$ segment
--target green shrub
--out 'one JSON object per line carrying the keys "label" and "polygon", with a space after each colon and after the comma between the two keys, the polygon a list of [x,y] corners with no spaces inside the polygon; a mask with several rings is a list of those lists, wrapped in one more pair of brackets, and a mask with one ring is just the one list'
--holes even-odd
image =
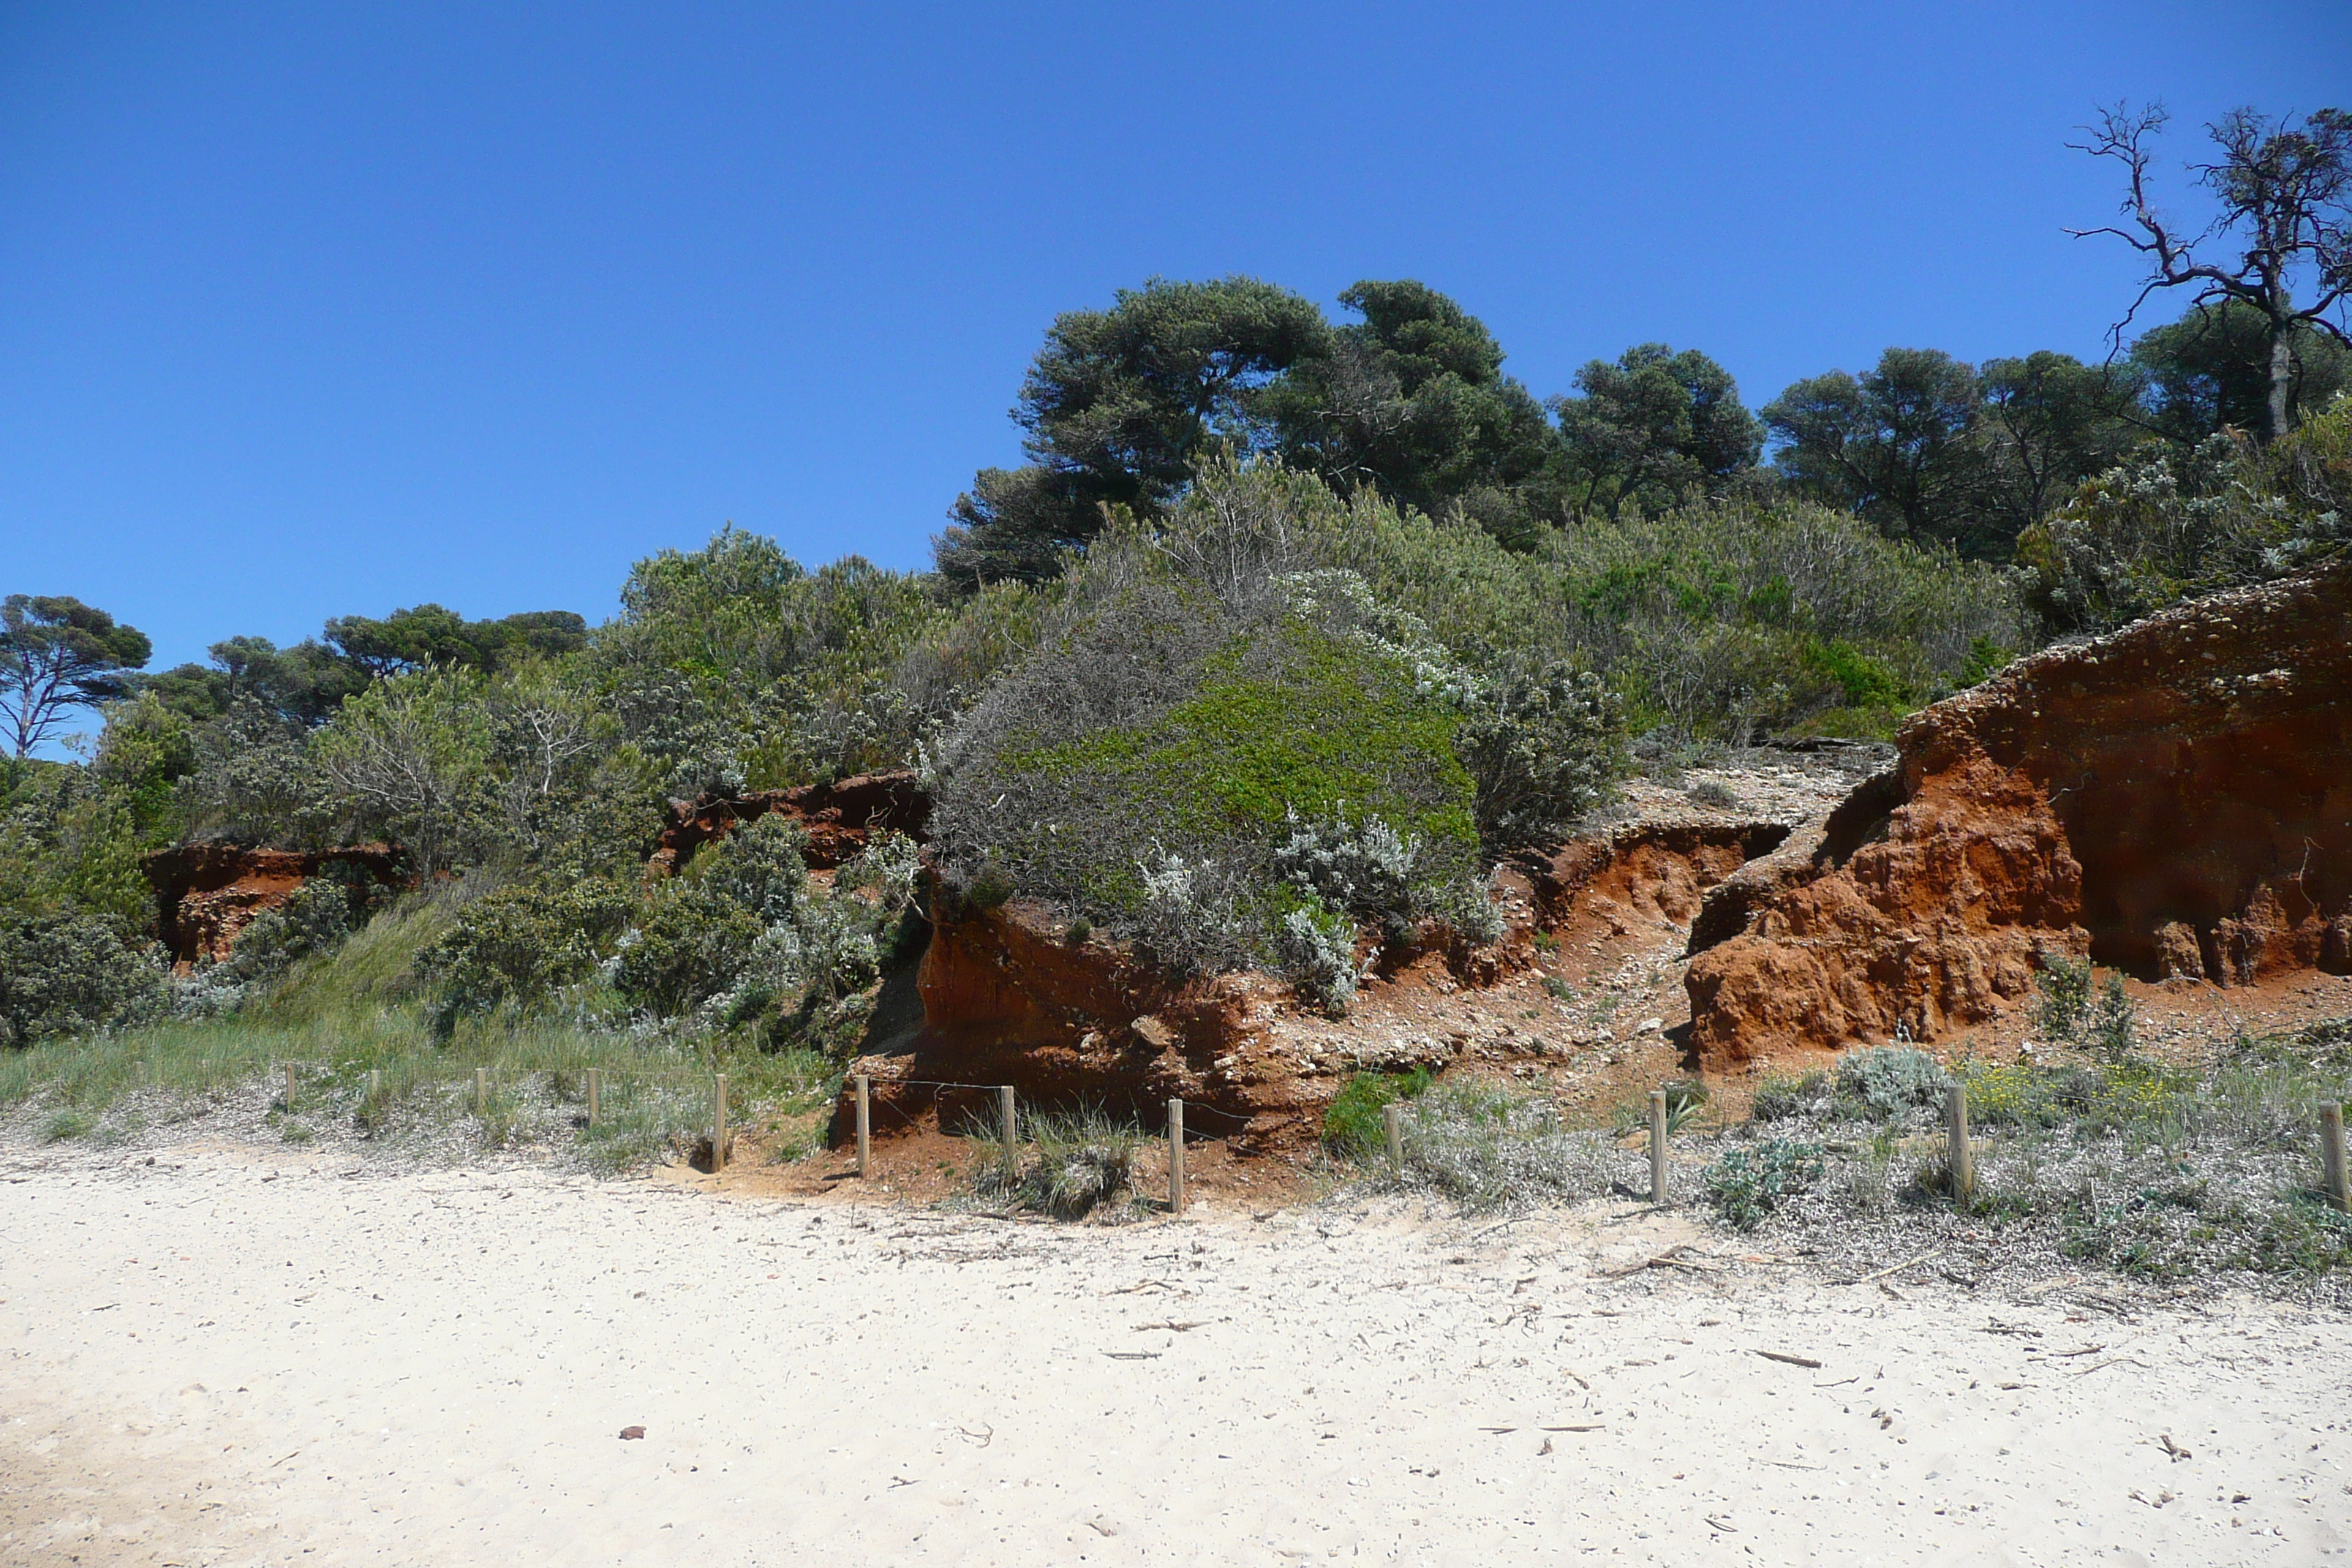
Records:
{"label": "green shrub", "polygon": [[1899,1117],[1919,1109],[1939,1105],[1953,1079],[1934,1059],[1920,1050],[1898,1047],[1877,1047],[1851,1051],[1838,1064],[1838,1084],[1842,1092],[1856,1100],[1882,1117]]}
{"label": "green shrub", "polygon": [[734,904],[766,925],[792,919],[804,895],[807,880],[804,853],[808,838],[804,828],[793,818],[771,812],[729,835],[696,868],[709,892]]}
{"label": "green shrub", "polygon": [[1352,1156],[1373,1153],[1385,1146],[1384,1110],[1388,1105],[1421,1096],[1433,1081],[1431,1070],[1423,1066],[1401,1074],[1358,1073],[1339,1091],[1327,1110],[1323,1128],[1323,1142],[1333,1152]]}
{"label": "green shrub", "polygon": [[613,985],[625,1000],[662,1018],[686,1015],[736,984],[765,931],[756,915],[693,879],[679,879],[656,885],[641,906],[635,924],[617,942],[611,971]]}
{"label": "green shrub", "polygon": [[1801,1076],[1776,1074],[1766,1078],[1752,1099],[1750,1116],[1758,1121],[1769,1121],[1825,1113],[1831,1108],[1832,1093],[1828,1074],[1814,1072]]}
{"label": "green shrub", "polygon": [[1728,1151],[1706,1169],[1701,1179],[1709,1201],[1725,1222],[1740,1230],[1752,1229],[1788,1194],[1801,1192],[1821,1178],[1825,1168],[1820,1145],[1772,1138],[1757,1146]]}
{"label": "green shrub", "polygon": [[1156,538],[1118,529],[1104,536],[1069,583],[1063,621],[1031,661],[992,690],[941,749],[935,851],[964,898],[977,904],[1011,890],[1057,903],[1147,945],[1165,963],[1208,970],[1273,959],[1297,900],[1273,895],[1286,882],[1342,913],[1360,907],[1394,924],[1440,906],[1443,889],[1476,879],[1475,786],[1455,749],[1473,679],[1409,619],[1383,610],[1349,573],[1244,570],[1233,564],[1263,544],[1206,517]]}
{"label": "green shrub", "polygon": [[2076,961],[2062,952],[2045,948],[2039,954],[2035,1018],[2038,1027],[2053,1041],[2071,1041],[2077,1037],[2091,1005],[2093,970],[2087,960]]}
{"label": "green shrub", "polygon": [[2121,973],[2111,972],[2084,1025],[2082,1039],[2087,1049],[2110,1061],[2122,1061],[2133,1056],[2137,1045],[2136,1012],[2126,994]]}
{"label": "green shrub", "polygon": [[2076,1044],[2109,1060],[2119,1061],[2131,1056],[2137,1047],[2137,1017],[2119,973],[2110,973],[2103,988],[2095,985],[2093,967],[2088,961],[2075,961],[2049,949],[2042,952],[2035,1012],[2037,1025],[2053,1041]]}
{"label": "green shrub", "polygon": [[284,902],[256,918],[236,938],[227,965],[239,980],[247,983],[268,983],[304,958],[335,952],[352,931],[352,897],[345,885],[329,875],[309,878]]}
{"label": "green shrub", "polygon": [[21,1047],[47,1038],[123,1026],[160,1016],[168,1002],[161,950],[150,942],[126,943],[109,921],[85,915],[68,913],[28,915],[0,912],[0,1045]]}
{"label": "green shrub", "polygon": [[443,1026],[462,1011],[480,1011],[507,1003],[527,1008],[543,1003],[554,991],[587,978],[624,928],[633,903],[626,893],[609,884],[587,883],[559,889],[524,885],[495,889],[467,906],[449,930],[419,955],[416,968],[444,991]]}
{"label": "green shrub", "polygon": [[1599,675],[1555,658],[1535,668],[1522,658],[1482,689],[1458,742],[1475,785],[1476,813],[1481,839],[1491,857],[1525,846],[1555,843],[1605,797],[1626,767],[1623,702]]}

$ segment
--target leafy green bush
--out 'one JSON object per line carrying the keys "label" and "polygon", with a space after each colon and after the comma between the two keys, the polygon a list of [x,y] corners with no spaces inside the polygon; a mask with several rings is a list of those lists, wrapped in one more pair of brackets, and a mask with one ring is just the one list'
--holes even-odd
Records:
{"label": "leafy green bush", "polygon": [[1901,1047],[1876,1047],[1850,1051],[1839,1061],[1838,1080],[1839,1089],[1883,1117],[1897,1117],[1940,1103],[1953,1079],[1926,1052]]}
{"label": "leafy green bush", "polygon": [[2093,965],[2087,961],[2077,961],[2046,949],[2040,955],[2035,1015],[2037,1025],[2053,1041],[2077,1044],[2107,1059],[2120,1061],[2131,1056],[2137,1047],[2137,1017],[2119,973],[2110,972],[2104,987],[2095,986]]}
{"label": "leafy green bush", "polygon": [[86,915],[61,913],[26,915],[0,912],[0,1045],[21,1047],[47,1038],[129,1026],[159,1016],[167,1003],[161,950],[147,942],[128,945],[110,922]]}
{"label": "leafy green bush", "polygon": [[796,911],[806,890],[806,831],[795,819],[771,812],[730,834],[705,858],[700,871],[709,891],[735,904],[766,924],[791,920]]}
{"label": "leafy green bush", "polygon": [[695,879],[679,879],[656,885],[647,895],[635,921],[616,944],[610,972],[614,989],[626,1000],[664,1018],[686,1015],[734,985],[750,963],[765,930],[753,913]]}
{"label": "leafy green bush", "polygon": [[1482,690],[1458,741],[1476,786],[1476,811],[1481,838],[1490,855],[1557,840],[1604,798],[1625,767],[1622,700],[1600,676],[1555,658],[1534,669],[1522,659]]}
{"label": "leafy green bush", "polygon": [[444,1028],[462,1011],[483,1011],[506,1003],[527,1008],[545,1001],[554,991],[589,977],[624,928],[633,906],[628,894],[609,884],[585,883],[558,889],[527,885],[498,889],[467,905],[450,930],[419,954],[417,970],[442,988]]}
{"label": "leafy green bush", "polygon": [[1388,1105],[1421,1096],[1433,1081],[1430,1069],[1423,1066],[1400,1074],[1358,1073],[1340,1089],[1328,1108],[1323,1124],[1323,1142],[1332,1152],[1350,1155],[1367,1155],[1378,1151],[1385,1144],[1384,1110]]}
{"label": "leafy green bush", "polygon": [[2094,977],[2091,963],[2074,959],[2054,950],[2043,949],[2039,955],[2035,1017],[2038,1027],[2053,1040],[2074,1040],[2078,1035],[2089,1012]]}
{"label": "leafy green bush", "polygon": [[1124,531],[1107,535],[1071,582],[1066,620],[1036,657],[984,699],[943,750],[935,828],[943,862],[970,895],[985,888],[992,863],[1025,895],[1054,900],[1150,943],[1167,963],[1212,969],[1268,955],[1296,901],[1270,901],[1271,889],[1287,880],[1393,918],[1405,918],[1438,887],[1475,872],[1475,788],[1455,751],[1470,678],[1406,622],[1381,610],[1348,574],[1241,572],[1232,562],[1264,543],[1253,536],[1216,539],[1222,520],[1211,516],[1159,541]]}
{"label": "leafy green bush", "polygon": [[2122,974],[2111,971],[2086,1023],[2083,1037],[2084,1045],[2095,1054],[2113,1061],[2121,1061],[2134,1055],[2137,1043],[2136,1012],[2126,994]]}
{"label": "leafy green bush", "polygon": [[2152,442],[2083,485],[2074,499],[2020,536],[2016,552],[2034,609],[2055,630],[2103,632],[2141,617],[2184,596],[2281,574],[2341,552],[2352,539],[2352,466],[2342,448],[2352,442],[2352,399],[2341,399],[2325,414],[2265,451],[2237,432],[2218,433],[2189,451]]}
{"label": "leafy green bush", "polygon": [[284,902],[258,916],[238,935],[226,965],[241,982],[265,984],[305,958],[335,951],[352,931],[352,896],[346,885],[329,875],[309,878]]}
{"label": "leafy green bush", "polygon": [[1729,1150],[1706,1169],[1701,1179],[1709,1201],[1724,1221],[1741,1230],[1753,1229],[1787,1195],[1803,1191],[1821,1178],[1824,1169],[1822,1148],[1816,1144],[1773,1138],[1754,1147]]}

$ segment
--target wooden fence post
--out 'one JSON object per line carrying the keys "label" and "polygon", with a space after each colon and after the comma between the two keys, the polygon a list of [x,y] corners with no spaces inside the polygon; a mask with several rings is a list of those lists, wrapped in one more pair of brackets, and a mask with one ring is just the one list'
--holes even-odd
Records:
{"label": "wooden fence post", "polygon": [[714,1078],[713,1097],[713,1133],[711,1167],[714,1173],[723,1169],[726,1161],[728,1109],[727,1100],[727,1076],[718,1073]]}
{"label": "wooden fence post", "polygon": [[870,1076],[864,1074],[856,1075],[856,1173],[861,1179],[868,1173],[870,1157]]}
{"label": "wooden fence post", "polygon": [[2329,1205],[2338,1212],[2352,1212],[2352,1173],[2347,1172],[2342,1103],[2330,1101],[2320,1105],[2323,1163]]}
{"label": "wooden fence post", "polygon": [[1964,1205],[1972,1201],[1974,1185],[1966,1089],[1964,1085],[1956,1081],[1948,1089],[1947,1100],[1948,1134],[1948,1160],[1955,1205]]}
{"label": "wooden fence post", "polygon": [[1664,1205],[1668,1200],[1668,1184],[1666,1157],[1667,1121],[1667,1094],[1663,1089],[1652,1092],[1650,1098],[1651,1201],[1654,1205]]}
{"label": "wooden fence post", "polygon": [[371,1069],[368,1076],[366,1096],[367,1101],[373,1105],[381,1099],[382,1089],[382,1072],[377,1069]]}
{"label": "wooden fence post", "polygon": [[1014,1086],[1003,1085],[999,1088],[999,1110],[1000,1136],[1008,1167],[1016,1163],[1017,1130],[1016,1092]]}
{"label": "wooden fence post", "polygon": [[1171,1099],[1167,1103],[1169,1134],[1170,1205],[1171,1213],[1181,1215],[1185,1205],[1184,1104],[1181,1099]]}
{"label": "wooden fence post", "polygon": [[285,1092],[285,1104],[289,1112],[293,1108],[296,1093],[297,1073],[296,1065],[290,1061],[284,1065]]}
{"label": "wooden fence post", "polygon": [[488,1073],[486,1068],[478,1068],[475,1076],[477,1111],[478,1116],[486,1116],[488,1104]]}
{"label": "wooden fence post", "polygon": [[586,1070],[587,1114],[587,1125],[593,1129],[599,1124],[601,1118],[601,1082],[602,1069],[593,1068]]}
{"label": "wooden fence post", "polygon": [[1392,1166],[1401,1170],[1402,1160],[1402,1111],[1398,1105],[1391,1103],[1383,1108],[1384,1131],[1387,1154]]}

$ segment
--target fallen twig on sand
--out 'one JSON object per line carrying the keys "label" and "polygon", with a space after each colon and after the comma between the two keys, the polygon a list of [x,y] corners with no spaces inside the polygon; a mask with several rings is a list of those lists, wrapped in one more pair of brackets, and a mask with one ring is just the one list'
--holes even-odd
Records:
{"label": "fallen twig on sand", "polygon": [[1797,1355],[1758,1349],[1753,1352],[1761,1357],[1780,1363],[1810,1369],[1821,1369],[1824,1363],[1817,1360]]}
{"label": "fallen twig on sand", "polygon": [[1622,1268],[1599,1271],[1597,1277],[1607,1279],[1624,1278],[1649,1268],[1680,1268],[1689,1271],[1704,1273],[1720,1272],[1718,1268],[1685,1259],[1678,1255],[1692,1250],[1692,1244],[1685,1243],[1671,1247],[1664,1252]]}
{"label": "fallen twig on sand", "polygon": [[2112,1365],[2126,1363],[2145,1368],[2147,1364],[2131,1356],[2119,1356],[2095,1364],[2071,1374],[2078,1378],[2083,1377]]}
{"label": "fallen twig on sand", "polygon": [[1836,1285],[1853,1285],[1875,1281],[1898,1274],[1938,1256],[1944,1249],[1939,1247],[1900,1263],[1853,1279],[1835,1280],[1828,1282]]}

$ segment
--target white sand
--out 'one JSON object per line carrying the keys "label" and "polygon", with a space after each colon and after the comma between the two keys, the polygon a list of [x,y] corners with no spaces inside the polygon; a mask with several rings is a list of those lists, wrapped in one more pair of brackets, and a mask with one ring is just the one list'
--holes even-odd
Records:
{"label": "white sand", "polygon": [[[2315,1563],[2352,1540],[2352,1359],[2340,1317],[2246,1301],[2099,1310],[2060,1290],[1994,1300],[1907,1273],[1898,1299],[1768,1263],[1600,1279],[1595,1268],[1694,1237],[1705,1257],[1735,1260],[1738,1245],[1621,1205],[1498,1228],[1395,1215],[1210,1215],[1111,1232],[707,1195],[671,1180],[598,1185],[522,1169],[386,1176],[336,1154],[182,1150],[17,1158],[0,1187],[0,1561],[12,1564],[1197,1563]],[[1763,1360],[1759,1348],[1818,1358],[1820,1371]]]}

